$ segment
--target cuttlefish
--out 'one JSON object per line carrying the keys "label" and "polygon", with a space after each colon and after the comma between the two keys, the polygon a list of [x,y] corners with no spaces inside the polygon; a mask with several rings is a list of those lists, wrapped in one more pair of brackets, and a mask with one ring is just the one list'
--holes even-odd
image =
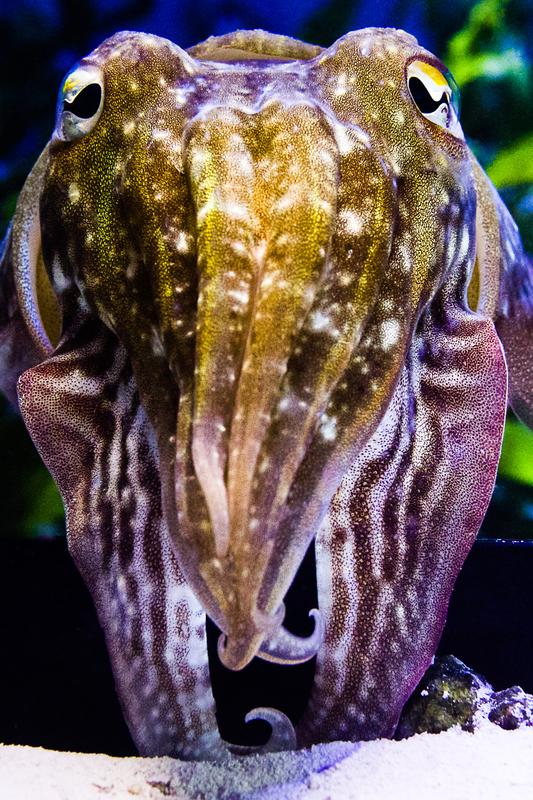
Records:
{"label": "cuttlefish", "polygon": [[[270,747],[295,747],[335,739],[367,739],[393,735],[401,709],[435,654],[455,579],[479,529],[493,489],[508,401],[526,423],[533,423],[533,273],[512,218],[466,144],[459,119],[458,89],[444,65],[403,31],[371,28],[349,33],[327,49],[259,31],[244,31],[209,39],[187,51],[153,34],[122,32],[108,39],[72,69],[61,84],[54,132],[23,187],[2,251],[0,279],[0,356],[2,389],[16,405],[65,502],[69,549],[94,599],[127,723],[141,754],[215,759],[229,750],[217,728],[206,642],[206,614],[221,629],[217,655],[226,668],[240,670],[255,658],[293,665],[316,657],[314,684],[304,716],[294,725],[276,708],[255,709],[247,716],[272,723]],[[313,539],[319,609],[309,609],[315,629],[304,638],[284,627],[284,598]]]}

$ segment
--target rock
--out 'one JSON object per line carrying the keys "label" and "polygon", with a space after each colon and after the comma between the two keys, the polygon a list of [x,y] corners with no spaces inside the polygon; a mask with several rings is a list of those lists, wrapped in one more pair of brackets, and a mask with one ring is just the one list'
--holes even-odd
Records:
{"label": "rock", "polygon": [[476,716],[487,716],[485,709],[486,704],[493,691],[492,686],[483,678],[479,676],[453,655],[442,658],[436,659],[434,664],[428,669],[419,685],[403,710],[397,730],[395,738],[402,739],[423,732],[438,733],[446,730],[455,725],[460,725],[462,729],[471,732],[476,726]]}
{"label": "rock", "polygon": [[522,726],[533,727],[533,695],[527,694],[520,686],[515,686],[493,694],[491,702],[491,709],[488,716],[489,720],[494,723],[507,730],[513,730]]}
{"label": "rock", "polygon": [[483,677],[477,674],[453,655],[435,659],[434,663],[426,672],[422,680],[403,710],[395,735],[395,739],[403,739],[422,732],[439,733],[457,725],[466,731],[473,732],[487,720],[507,730],[533,725],[533,697],[517,686],[501,691],[495,691],[490,683]]}

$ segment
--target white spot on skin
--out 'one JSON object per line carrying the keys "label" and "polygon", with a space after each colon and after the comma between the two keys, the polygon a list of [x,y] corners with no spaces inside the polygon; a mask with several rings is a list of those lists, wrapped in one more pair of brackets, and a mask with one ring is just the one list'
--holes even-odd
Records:
{"label": "white spot on skin", "polygon": [[337,84],[334,91],[334,97],[340,97],[345,95],[347,91],[347,78],[346,73],[342,73],[338,78]]}
{"label": "white spot on skin", "polygon": [[373,44],[371,39],[369,38],[361,40],[360,50],[360,54],[364,57],[366,57],[371,53]]}
{"label": "white spot on skin", "polygon": [[339,278],[339,282],[341,286],[346,287],[350,285],[353,282],[354,278],[353,274],[346,272],[341,274]]}
{"label": "white spot on skin", "polygon": [[321,419],[320,431],[322,438],[326,441],[334,441],[337,436],[337,422],[336,417],[331,417],[326,414],[322,414]]}
{"label": "white spot on skin", "polygon": [[311,329],[316,332],[321,332],[327,329],[330,325],[331,321],[329,317],[325,315],[319,309],[310,315]]}
{"label": "white spot on skin", "polygon": [[71,286],[71,282],[69,278],[66,277],[62,270],[58,259],[54,259],[52,270],[52,281],[54,288],[58,293],[62,293]]}
{"label": "white spot on skin", "polygon": [[199,223],[203,222],[207,215],[212,212],[217,211],[226,215],[233,219],[249,221],[249,212],[246,206],[238,203],[225,201],[221,199],[218,200],[213,194],[206,203],[199,209],[197,217]]}
{"label": "white spot on skin", "polygon": [[246,246],[242,243],[244,242],[236,241],[231,243],[231,248],[236,254],[241,255],[246,255],[247,251]]}
{"label": "white spot on skin", "polygon": [[352,211],[347,210],[342,212],[338,215],[342,221],[346,233],[356,236],[361,232],[363,225],[363,221],[359,215]]}
{"label": "white spot on skin", "polygon": [[279,212],[283,211],[291,207],[295,203],[297,199],[294,194],[289,191],[275,204],[274,209]]}
{"label": "white spot on skin", "polygon": [[80,193],[77,184],[71,183],[69,186],[68,193],[69,199],[71,203],[75,204],[79,201],[80,197]]}
{"label": "white spot on skin", "polygon": [[247,154],[240,152],[229,152],[224,154],[224,158],[230,168],[231,169],[241,173],[245,178],[250,178],[254,175],[253,163],[249,154]]}
{"label": "white spot on skin", "polygon": [[318,153],[318,157],[322,163],[326,165],[326,167],[333,168],[336,164],[336,160],[332,154],[329,150],[323,149]]}
{"label": "white spot on skin", "polygon": [[135,127],[135,122],[133,121],[129,121],[123,124],[123,131],[125,135],[129,135],[134,131]]}
{"label": "white spot on skin", "polygon": [[407,630],[405,610],[402,604],[397,603],[394,607],[394,611],[398,622],[399,627],[402,633],[406,634]]}
{"label": "white spot on skin", "polygon": [[208,153],[205,148],[194,148],[190,157],[190,166],[191,176],[194,181],[199,181],[205,164],[207,160]]}
{"label": "white spot on skin", "polygon": [[397,124],[402,125],[404,124],[405,120],[405,116],[403,112],[404,111],[398,110],[393,115],[393,119]]}
{"label": "white spot on skin", "polygon": [[469,246],[470,240],[469,234],[467,229],[464,229],[463,232],[460,245],[457,254],[457,258],[461,263],[467,255]]}
{"label": "white spot on skin", "polygon": [[397,319],[388,319],[383,322],[380,327],[381,341],[383,349],[387,350],[396,344],[399,338],[400,332],[400,325]]}
{"label": "white spot on skin", "polygon": [[269,459],[268,457],[264,457],[262,461],[260,463],[258,469],[259,474],[264,474],[268,468],[269,466]]}
{"label": "white spot on skin", "polygon": [[247,304],[249,300],[249,292],[246,290],[240,290],[237,289],[228,291],[228,296],[240,303]]}
{"label": "white spot on skin", "polygon": [[340,155],[348,155],[354,148],[355,144],[351,138],[346,128],[339,124],[334,124],[334,132],[337,145]]}
{"label": "white spot on skin", "polygon": [[184,231],[180,231],[176,239],[176,250],[180,253],[184,254],[184,253],[188,252],[189,248],[188,237]]}
{"label": "white spot on skin", "polygon": [[171,135],[170,131],[166,130],[157,129],[153,131],[152,138],[154,140],[164,140],[169,139]]}
{"label": "white spot on skin", "polygon": [[186,103],[190,90],[188,91],[182,87],[176,88],[172,90],[174,97],[175,106],[180,107]]}

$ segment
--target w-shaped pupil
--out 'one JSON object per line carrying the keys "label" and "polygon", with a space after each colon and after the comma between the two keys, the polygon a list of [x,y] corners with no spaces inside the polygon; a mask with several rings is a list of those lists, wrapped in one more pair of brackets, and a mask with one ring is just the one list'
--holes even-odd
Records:
{"label": "w-shaped pupil", "polygon": [[429,93],[423,82],[418,78],[413,76],[409,80],[409,89],[415,103],[422,113],[427,114],[432,113],[438,109],[442,103],[449,105],[449,99],[447,93],[443,92],[439,100],[434,100]]}
{"label": "w-shaped pupil", "polygon": [[87,119],[95,115],[99,108],[102,94],[102,90],[99,84],[93,83],[82,89],[71,102],[63,101],[63,110],[68,110],[80,118]]}

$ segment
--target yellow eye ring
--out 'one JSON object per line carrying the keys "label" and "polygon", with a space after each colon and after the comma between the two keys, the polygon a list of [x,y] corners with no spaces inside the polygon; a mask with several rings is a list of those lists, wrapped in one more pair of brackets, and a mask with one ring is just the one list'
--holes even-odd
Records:
{"label": "yellow eye ring", "polygon": [[407,64],[406,75],[407,85],[411,97],[419,112],[432,123],[446,130],[457,138],[465,139],[459,121],[459,91],[453,77],[449,71],[443,72],[431,63],[417,59]]}
{"label": "yellow eye ring", "polygon": [[90,66],[79,66],[70,71],[63,82],[59,93],[56,117],[56,137],[64,141],[72,141],[83,137],[93,130],[100,117],[103,108],[104,94],[104,82],[102,72],[98,67]]}

